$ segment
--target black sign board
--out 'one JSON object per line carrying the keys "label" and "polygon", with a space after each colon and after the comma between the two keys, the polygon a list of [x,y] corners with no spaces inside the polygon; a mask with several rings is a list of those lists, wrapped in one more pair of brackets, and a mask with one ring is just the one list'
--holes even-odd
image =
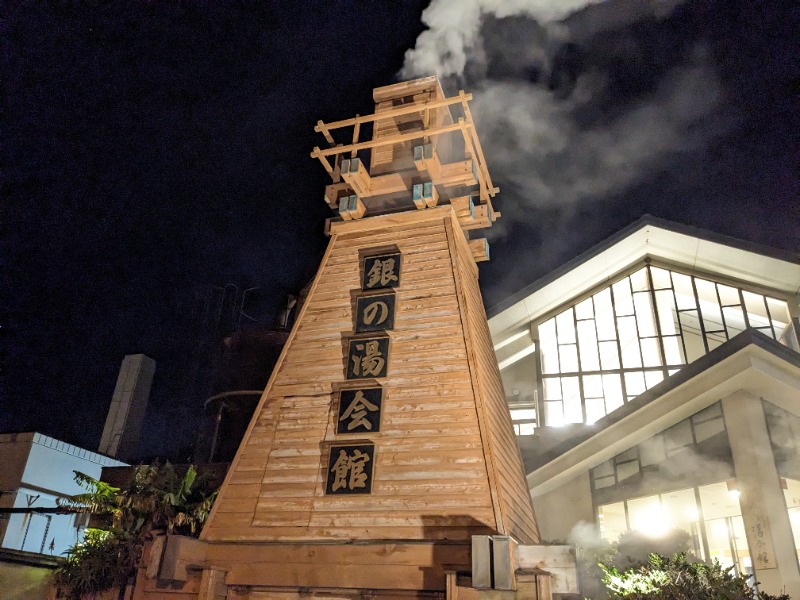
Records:
{"label": "black sign board", "polygon": [[364,332],[388,330],[393,329],[394,325],[395,299],[395,294],[388,294],[364,296],[357,298],[356,303],[356,332]]}
{"label": "black sign board", "polygon": [[337,424],[337,434],[366,433],[380,432],[380,422],[382,403],[382,388],[365,388],[354,390],[342,390],[339,395],[339,406]]}
{"label": "black sign board", "polygon": [[389,338],[384,336],[379,338],[350,339],[348,347],[347,372],[346,379],[381,378],[386,376],[387,370],[389,347]]}
{"label": "black sign board", "polygon": [[326,494],[371,494],[372,482],[372,476],[375,459],[375,444],[361,444],[359,445],[331,445],[329,455],[326,488]]}
{"label": "black sign board", "polygon": [[387,288],[393,288],[400,285],[401,260],[401,253],[394,253],[384,255],[365,257],[364,271],[362,283],[362,289],[369,290]]}

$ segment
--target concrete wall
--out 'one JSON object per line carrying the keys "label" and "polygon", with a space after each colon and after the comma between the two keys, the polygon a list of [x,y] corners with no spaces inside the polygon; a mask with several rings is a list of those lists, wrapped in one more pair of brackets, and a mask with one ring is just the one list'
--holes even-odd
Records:
{"label": "concrete wall", "polygon": [[736,475],[736,482],[741,493],[740,500],[742,515],[746,529],[750,553],[761,589],[775,595],[785,592],[794,597],[800,596],[800,573],[786,503],[773,457],[761,399],[745,391],[739,391],[722,400],[722,407],[731,447]]}
{"label": "concrete wall", "polygon": [[594,516],[591,497],[591,491],[589,475],[587,470],[558,488],[542,495],[533,497],[533,505],[540,531],[542,541],[566,541],[572,529],[578,522],[583,521],[590,523],[594,523]]}
{"label": "concrete wall", "polygon": [[10,562],[0,561],[0,581],[2,585],[2,599],[7,600],[48,600],[53,597],[50,583],[53,569]]}

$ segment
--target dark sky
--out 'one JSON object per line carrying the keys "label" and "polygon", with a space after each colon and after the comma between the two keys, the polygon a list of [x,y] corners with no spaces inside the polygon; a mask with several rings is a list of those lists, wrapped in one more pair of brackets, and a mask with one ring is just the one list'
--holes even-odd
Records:
{"label": "dark sky", "polygon": [[[11,2],[2,7],[0,33],[2,52],[2,222],[0,431],[36,430],[88,448],[96,448],[123,355],[143,351],[158,362],[147,422],[147,453],[169,453],[191,436],[192,361],[203,303],[217,286],[259,287],[248,297],[247,314],[271,324],[288,293],[297,293],[314,273],[324,247],[324,171],[307,153],[323,141],[313,134],[313,123],[371,112],[371,88],[396,81],[407,51],[415,47],[403,74],[430,74],[421,56],[440,63],[458,57],[458,47],[426,51],[423,29],[431,39],[479,3],[436,0],[423,17],[426,2],[95,2]],[[493,237],[492,262],[481,266],[481,283],[489,307],[646,213],[795,252],[800,248],[797,163],[798,9],[794,2],[669,1],[656,11],[631,11],[633,4],[611,1],[547,19],[537,11],[482,14],[466,39],[463,64],[438,68],[448,94],[463,86],[476,94],[475,114],[504,217]],[[540,7],[559,2],[530,1]]]}

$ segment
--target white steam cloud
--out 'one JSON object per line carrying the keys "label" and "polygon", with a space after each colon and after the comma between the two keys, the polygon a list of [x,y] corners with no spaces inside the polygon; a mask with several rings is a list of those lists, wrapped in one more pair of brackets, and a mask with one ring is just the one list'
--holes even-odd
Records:
{"label": "white steam cloud", "polygon": [[[422,16],[428,28],[407,53],[402,78],[438,75],[446,88],[464,87],[474,92],[473,111],[494,182],[500,186],[503,217],[488,235],[498,237],[514,222],[531,222],[536,218],[531,209],[548,208],[568,216],[578,201],[608,199],[638,185],[663,170],[671,157],[703,148],[726,127],[718,116],[723,94],[709,55],[701,42],[675,49],[665,62],[663,54],[653,59],[646,34],[631,32],[634,25],[645,20],[652,24],[670,16],[681,0],[642,3],[623,0],[434,0]],[[625,77],[629,68],[633,77],[652,80],[634,93],[619,91],[620,69]],[[507,281],[515,279],[515,273],[508,272]]]}
{"label": "white steam cloud", "polygon": [[500,18],[519,16],[527,16],[542,24],[556,21],[585,6],[603,0],[434,0],[422,14],[423,23],[429,28],[418,37],[415,48],[406,52],[405,63],[401,74],[405,79],[429,75],[443,77],[463,74],[469,55],[479,50],[479,36],[481,23],[485,14]]}

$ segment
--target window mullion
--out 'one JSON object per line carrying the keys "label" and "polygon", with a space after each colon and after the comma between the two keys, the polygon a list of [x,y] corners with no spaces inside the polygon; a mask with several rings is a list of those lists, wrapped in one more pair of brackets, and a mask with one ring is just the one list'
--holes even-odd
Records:
{"label": "window mullion", "polygon": [[698,317],[698,325],[700,330],[705,352],[703,353],[706,354],[710,351],[705,328],[703,315],[699,300],[699,297],[694,276],[690,276]]}

